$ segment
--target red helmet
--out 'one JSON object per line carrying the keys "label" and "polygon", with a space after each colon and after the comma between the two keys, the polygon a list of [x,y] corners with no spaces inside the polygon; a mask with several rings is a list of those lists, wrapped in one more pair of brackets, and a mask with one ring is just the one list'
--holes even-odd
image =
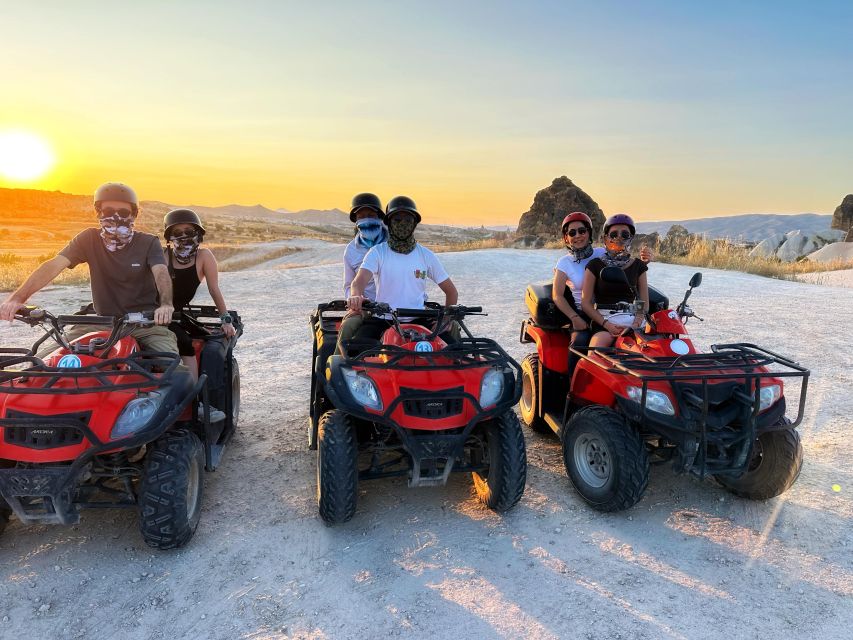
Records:
{"label": "red helmet", "polygon": [[603,228],[603,234],[606,235],[611,227],[619,224],[628,226],[633,237],[636,233],[635,224],[633,220],[628,214],[619,214],[615,214],[608,218]]}
{"label": "red helmet", "polygon": [[590,237],[592,236],[593,230],[591,218],[585,213],[577,211],[569,214],[563,219],[561,226],[561,231],[563,235],[565,235],[567,226],[572,222],[582,222],[587,228]]}

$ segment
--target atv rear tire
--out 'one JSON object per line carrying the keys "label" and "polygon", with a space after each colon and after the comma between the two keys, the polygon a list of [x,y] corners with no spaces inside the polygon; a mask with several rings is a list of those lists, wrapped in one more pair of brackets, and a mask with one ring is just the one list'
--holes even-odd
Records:
{"label": "atv rear tire", "polygon": [[145,464],[139,488],[139,505],[140,527],[143,538],[148,545],[162,550],[178,548],[186,544],[193,535],[200,521],[203,486],[204,455],[202,445],[197,436],[189,431],[181,429],[169,432],[150,445],[145,460]]}
{"label": "atv rear tire", "polygon": [[782,494],[792,486],[800,474],[803,460],[803,451],[798,432],[794,428],[764,432],[759,435],[754,444],[752,457],[747,471],[739,477],[716,475],[716,479],[726,489],[737,496],[753,500],[766,500]]}
{"label": "atv rear tire", "polygon": [[521,367],[522,381],[522,393],[519,402],[519,407],[522,419],[527,426],[537,433],[552,433],[551,429],[540,415],[538,410],[541,391],[539,387],[539,359],[538,354],[533,353],[527,355],[522,361]]}
{"label": "atv rear tire", "polygon": [[320,420],[318,431],[317,480],[317,497],[320,516],[328,524],[339,524],[350,520],[356,512],[358,488],[358,445],[356,431],[347,414],[338,410],[332,410],[325,413]]}
{"label": "atv rear tire", "polygon": [[231,382],[230,380],[232,397],[232,422],[235,428],[236,428],[239,418],[241,395],[240,388],[240,372],[238,362],[233,356],[231,359]]}
{"label": "atv rear tire", "polygon": [[564,463],[571,482],[583,499],[597,511],[612,512],[630,508],[640,500],[647,486],[649,477],[649,459],[643,441],[623,416],[609,408],[600,406],[589,406],[575,412],[566,425],[562,438],[562,444]]}
{"label": "atv rear tire", "polygon": [[478,498],[488,507],[500,512],[509,510],[521,499],[525,488],[527,465],[524,435],[518,418],[514,411],[510,410],[487,422],[485,426],[486,445],[488,449],[489,468],[484,478],[480,473],[472,473],[475,488]]}
{"label": "atv rear tire", "polygon": [[10,517],[12,513],[11,509],[0,507],[0,534],[2,534],[6,527],[8,523]]}

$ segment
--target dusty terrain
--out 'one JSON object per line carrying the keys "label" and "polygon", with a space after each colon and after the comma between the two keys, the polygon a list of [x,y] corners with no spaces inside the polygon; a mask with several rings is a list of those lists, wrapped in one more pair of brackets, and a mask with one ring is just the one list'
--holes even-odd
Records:
{"label": "dusty terrain", "polygon": [[[237,350],[243,373],[243,411],[238,434],[220,469],[206,478],[202,524],[186,549],[155,553],[141,542],[134,512],[86,512],[74,527],[23,526],[14,520],[0,539],[0,638],[379,638],[389,636],[435,638],[850,638],[853,625],[853,472],[850,467],[851,373],[847,335],[852,291],[709,270],[690,303],[706,322],[690,324],[699,345],[747,339],[793,356],[814,371],[802,433],[806,460],[799,482],[785,496],[762,503],[738,500],[709,481],[674,476],[667,467],[654,467],[648,493],[633,510],[608,516],[589,510],[573,491],[564,472],[558,440],[527,433],[529,470],[527,490],[519,506],[504,516],[487,511],[474,499],[468,477],[457,476],[444,488],[409,490],[403,480],[365,482],[355,518],[343,527],[326,528],[317,516],[315,502],[315,455],[306,448],[306,420],[311,346],[307,318],[313,303],[341,295],[339,264],[224,273],[222,285],[231,306],[240,310],[248,328]],[[517,342],[526,282],[548,280],[558,252],[494,250],[441,255],[466,304],[483,304],[491,315],[470,322],[475,332],[497,338],[519,360],[530,348]],[[656,264],[649,280],[677,299],[694,268]],[[82,288],[68,287],[42,292],[35,301],[52,310],[72,310],[87,296]],[[31,338],[27,328],[0,326],[0,344],[21,343]]]}

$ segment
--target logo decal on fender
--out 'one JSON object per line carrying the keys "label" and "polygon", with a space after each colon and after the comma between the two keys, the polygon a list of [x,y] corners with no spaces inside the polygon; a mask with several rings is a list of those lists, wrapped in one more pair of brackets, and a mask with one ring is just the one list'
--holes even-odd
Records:
{"label": "logo decal on fender", "polygon": [[57,365],[58,368],[80,368],[82,365],[80,358],[77,356],[72,354],[68,354],[63,356],[59,361]]}
{"label": "logo decal on fender", "polygon": [[416,344],[415,349],[416,352],[433,352],[433,347],[430,341],[421,341]]}

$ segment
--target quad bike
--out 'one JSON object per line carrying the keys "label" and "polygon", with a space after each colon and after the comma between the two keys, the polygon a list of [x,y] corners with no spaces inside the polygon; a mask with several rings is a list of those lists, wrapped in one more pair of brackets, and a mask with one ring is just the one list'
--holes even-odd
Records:
{"label": "quad bike", "polygon": [[[314,347],[308,447],[318,450],[317,473],[319,514],[329,524],[346,522],[355,514],[359,481],[405,475],[411,488],[444,485],[452,471],[471,473],[478,498],[493,510],[504,511],[514,506],[523,494],[526,478],[526,454],[522,428],[512,408],[518,402],[520,366],[492,339],[473,337],[464,322],[465,315],[480,314],[481,307],[452,306],[446,309],[430,302],[426,309],[391,309],[385,304],[365,303],[364,314],[388,317],[392,324],[378,341],[343,341],[342,349],[347,355],[336,352],[337,335],[346,304],[344,300],[320,304],[310,318],[314,336]],[[440,328],[454,320],[466,336],[448,344],[439,336]],[[434,330],[423,326],[434,320]]]}
{"label": "quad bike", "polygon": [[[646,317],[643,328],[625,330],[612,347],[586,347],[572,350],[581,358],[570,380],[568,374],[570,325],[551,300],[550,285],[529,285],[526,296],[531,317],[522,323],[521,342],[535,342],[538,353],[528,355],[522,363],[521,419],[537,432],[554,432],[561,438],[565,468],[576,490],[595,510],[608,511],[628,509],[639,501],[648,484],[650,462],[671,462],[675,472],[714,477],[722,486],[738,496],[762,501],[785,492],[799,476],[803,455],[797,428],[803,418],[809,371],[784,356],[750,343],[714,344],[709,353],[698,353],[684,326],[691,317],[701,320],[686,303],[693,289],[701,284],[701,273],[695,273],[682,302],[672,311],[666,296],[649,286],[649,310],[633,291],[634,303],[619,303],[623,310]],[[783,378],[800,379],[799,407],[795,421],[787,419]],[[624,272],[617,268],[604,268],[601,278],[628,286]]]}
{"label": "quad bike", "polygon": [[[85,307],[79,314],[54,316],[46,310],[30,307],[19,312],[15,319],[47,332],[29,349],[0,348],[0,530],[13,512],[24,523],[73,524],[79,521],[81,508],[137,508],[142,536],[148,545],[164,550],[186,545],[198,526],[201,510],[203,468],[213,472],[235,430],[239,409],[239,372],[231,351],[243,328],[237,313],[231,312],[238,335],[226,345],[220,340],[226,361],[210,362],[205,357],[209,344],[220,338],[217,309],[194,306],[183,309],[184,318],[195,324],[199,333],[194,343],[202,372],[218,365],[226,370],[215,374],[227,382],[210,394],[206,372],[193,384],[189,372],[181,368],[178,354],[143,352],[130,333],[134,328],[153,324],[150,314],[134,313],[118,318],[88,314]],[[64,330],[72,325],[98,325],[104,328],[68,342]],[[46,340],[56,341],[58,348],[43,360],[35,355]],[[211,422],[211,406],[222,408],[226,418]]]}

